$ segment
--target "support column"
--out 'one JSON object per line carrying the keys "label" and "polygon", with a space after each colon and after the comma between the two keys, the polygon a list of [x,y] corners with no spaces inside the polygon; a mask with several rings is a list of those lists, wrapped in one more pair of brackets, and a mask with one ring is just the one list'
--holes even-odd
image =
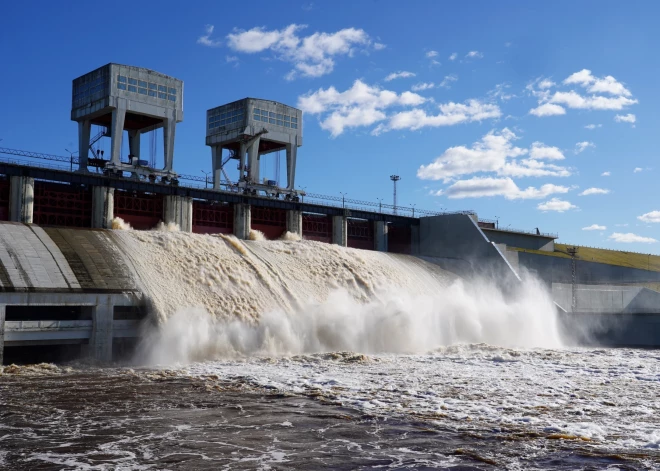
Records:
{"label": "support column", "polygon": [[79,145],[78,144],[79,153],[79,172],[88,172],[88,157],[90,140],[91,126],[91,121],[89,120],[78,121]]}
{"label": "support column", "polygon": [[241,203],[236,203],[233,208],[234,212],[234,219],[233,234],[239,239],[245,240],[249,239],[251,227],[251,209],[250,205]]}
{"label": "support column", "polygon": [[288,232],[296,234],[302,239],[302,231],[303,227],[302,220],[302,211],[298,210],[288,210],[286,216],[286,229]]}
{"label": "support column", "polygon": [[332,231],[332,243],[346,247],[347,245],[347,218],[343,216],[333,216]]}
{"label": "support column", "polygon": [[248,171],[246,167],[246,157],[247,147],[245,143],[241,142],[239,145],[239,164],[240,170],[239,181],[245,180],[247,179],[246,174]]}
{"label": "support column", "polygon": [[168,117],[164,120],[163,127],[164,149],[164,160],[165,164],[164,169],[167,172],[171,172],[173,168],[173,158],[175,134],[176,127],[175,110],[170,110]]}
{"label": "support column", "polygon": [[101,186],[96,186],[92,188],[92,211],[91,228],[97,228],[108,229],[112,228],[112,221],[114,217],[114,195],[115,189]]}
{"label": "support column", "polygon": [[259,152],[260,138],[256,137],[250,145],[248,149],[248,165],[250,169],[250,182],[255,183],[260,183],[260,163]]}
{"label": "support column", "polygon": [[[121,106],[112,110],[111,134],[111,156],[110,163],[113,165],[119,165],[121,162],[121,150],[124,127],[126,110],[124,106]],[[118,100],[119,104],[123,104],[122,100]]]}
{"label": "support column", "polygon": [[33,220],[34,194],[34,178],[21,176],[10,176],[10,221],[31,224]]}
{"label": "support column", "polygon": [[181,232],[192,232],[192,226],[193,212],[192,208],[193,202],[191,197],[185,197],[173,195],[168,195],[164,197],[163,212],[163,220],[166,224],[173,223],[177,224]]}
{"label": "support column", "polygon": [[388,252],[388,224],[384,221],[374,221],[374,250],[382,252]]}
{"label": "support column", "polygon": [[414,224],[411,228],[411,255],[420,255],[420,226]]}
{"label": "support column", "polygon": [[114,308],[109,299],[100,299],[98,304],[93,309],[93,327],[90,342],[90,353],[96,361],[103,362],[110,362],[112,359],[113,323],[114,319]]}
{"label": "support column", "polygon": [[213,146],[212,149],[212,177],[213,189],[219,190],[222,177],[221,167],[222,163],[222,146]]}
{"label": "support column", "polygon": [[287,172],[287,189],[294,190],[295,180],[295,175],[297,155],[297,143],[296,142],[287,144],[286,148]]}
{"label": "support column", "polygon": [[5,319],[6,305],[0,303],[0,366],[4,365],[3,364],[4,344],[5,324]]}
{"label": "support column", "polygon": [[134,157],[140,158],[140,141],[141,135],[140,131],[136,130],[128,130],[129,144],[129,154]]}

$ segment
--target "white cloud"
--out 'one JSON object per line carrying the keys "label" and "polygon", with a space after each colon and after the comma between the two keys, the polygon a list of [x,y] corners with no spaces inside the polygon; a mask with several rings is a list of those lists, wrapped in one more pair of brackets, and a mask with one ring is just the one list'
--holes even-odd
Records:
{"label": "white cloud", "polygon": [[280,60],[294,64],[294,69],[287,74],[287,79],[292,79],[299,75],[310,77],[317,77],[330,73],[334,68],[334,58],[338,56],[352,56],[357,48],[365,49],[372,45],[371,39],[363,29],[346,28],[333,33],[317,32],[305,37],[301,37],[296,34],[307,26],[292,24],[280,30],[269,31],[262,27],[256,27],[246,31],[237,29],[227,35],[227,44],[233,51],[250,54],[270,51]]}
{"label": "white cloud", "polygon": [[[599,78],[592,75],[591,71],[584,69],[573,74],[562,82],[564,86],[578,85],[586,89],[587,95],[583,95],[573,90],[564,91],[560,90],[551,93],[550,88],[557,85],[549,79],[538,78],[526,86],[528,93],[537,98],[539,106],[530,110],[531,114],[541,117],[565,114],[566,108],[592,110],[621,110],[638,102],[627,88],[611,76]],[[594,129],[600,125],[588,125],[586,129]]]}
{"label": "white cloud", "polygon": [[384,44],[376,42],[373,45],[374,50],[378,51],[379,50],[385,49],[387,46]]}
{"label": "white cloud", "polygon": [[439,87],[446,88],[451,88],[450,84],[457,81],[458,80],[458,76],[454,74],[451,74],[444,77],[443,81],[438,84]]}
{"label": "white cloud", "polygon": [[605,189],[593,187],[585,190],[578,195],[580,196],[584,196],[600,194],[609,194],[611,190],[607,189]]}
{"label": "white cloud", "polygon": [[479,59],[484,57],[483,53],[482,53],[478,51],[470,51],[466,54],[465,58],[470,59]]}
{"label": "white cloud", "polygon": [[640,216],[639,215],[637,219],[647,223],[660,223],[660,211],[651,211]]}
{"label": "white cloud", "polygon": [[557,91],[549,98],[550,103],[564,105],[570,108],[577,109],[604,110],[620,110],[630,105],[638,103],[638,100],[629,98],[622,96],[608,97],[596,95],[586,96],[582,96],[574,91],[564,92]]}
{"label": "white cloud", "polygon": [[596,224],[592,224],[591,226],[583,227],[582,230],[585,231],[592,231],[596,230],[603,231],[607,229],[607,227],[605,226],[600,225]]}
{"label": "white cloud", "polygon": [[412,91],[421,91],[435,88],[435,84],[431,82],[428,82],[424,83],[419,83],[415,85],[414,84],[411,88]]}
{"label": "white cloud", "polygon": [[529,113],[536,116],[541,117],[559,115],[563,115],[567,112],[562,106],[550,103],[546,103],[541,105],[536,108],[531,109]]}
{"label": "white cloud", "polygon": [[562,212],[573,209],[578,207],[567,201],[561,200],[557,198],[553,198],[548,201],[541,203],[537,204],[537,209],[544,211],[551,211]]}
{"label": "white cloud", "polygon": [[455,52],[453,53],[449,56],[449,60],[452,61],[456,60],[458,56],[459,55]]}
{"label": "white cloud", "polygon": [[611,172],[610,171],[606,171],[602,173],[601,176],[610,176],[611,174]]}
{"label": "white cloud", "polygon": [[415,77],[416,75],[417,74],[407,71],[399,71],[401,72],[391,73],[384,79],[387,82],[394,80],[394,79],[403,78]]}
{"label": "white cloud", "polygon": [[550,88],[556,85],[557,84],[549,79],[542,79],[537,83],[537,87],[542,90]]}
{"label": "white cloud", "polygon": [[592,75],[591,71],[587,69],[584,69],[573,74],[563,81],[564,84],[578,84],[586,88],[589,93],[606,93],[618,96],[632,96],[631,92],[626,89],[624,85],[611,76],[606,76],[602,78],[598,78]]}
{"label": "white cloud", "polygon": [[438,56],[438,52],[434,50],[430,50],[425,54],[427,58],[432,58]]}
{"label": "white cloud", "polygon": [[591,130],[602,127],[602,124],[589,124],[584,126],[586,129]]}
{"label": "white cloud", "polygon": [[423,109],[416,109],[409,111],[404,111],[396,113],[390,117],[387,126],[382,127],[375,132],[378,133],[389,130],[399,130],[404,129],[417,130],[426,127],[437,127],[448,126],[468,122],[481,121],[485,119],[492,119],[501,117],[501,109],[496,105],[481,102],[475,99],[471,99],[464,103],[457,103],[451,102],[439,105],[440,114],[427,114]]}
{"label": "white cloud", "polygon": [[211,40],[210,37],[213,33],[214,29],[214,25],[205,25],[204,32],[205,30],[205,34],[201,36],[197,39],[197,43],[205,46],[212,47],[218,47],[222,45],[222,42],[218,40]]}
{"label": "white cloud", "polygon": [[318,90],[299,97],[298,102],[298,107],[305,112],[311,114],[326,114],[321,123],[321,127],[331,132],[335,137],[341,134],[346,128],[368,126],[386,119],[385,109],[394,106],[416,106],[424,103],[426,99],[417,94],[410,92],[404,92],[400,94],[374,86],[368,85],[357,79],[351,88],[343,92],[339,92],[333,87]]}
{"label": "white cloud", "polygon": [[656,243],[657,240],[649,237],[645,237],[637,235],[633,233],[612,233],[609,237],[612,241],[623,243]]}
{"label": "white cloud", "polygon": [[468,180],[461,180],[456,182],[441,193],[448,196],[451,199],[474,198],[483,197],[504,196],[507,200],[524,199],[539,199],[544,198],[552,194],[567,193],[570,189],[566,187],[550,184],[544,184],[539,188],[531,187],[521,190],[511,178],[474,177]]}
{"label": "white cloud", "polygon": [[562,82],[565,84],[579,84],[585,86],[592,82],[594,78],[591,74],[591,70],[584,69],[571,75]]}
{"label": "white cloud", "polygon": [[575,154],[578,154],[582,152],[591,147],[591,148],[595,148],[595,144],[592,142],[586,141],[582,141],[584,142],[580,142],[576,143],[575,150],[574,149]]}
{"label": "white cloud", "polygon": [[499,83],[501,84],[496,84],[494,89],[490,90],[488,93],[489,99],[494,100],[499,99],[503,101],[507,101],[512,98],[516,98],[516,95],[506,91],[512,87],[509,83]]}
{"label": "white cloud", "polygon": [[643,171],[643,169],[639,167],[635,167],[637,168],[634,168],[633,173],[639,173]]}
{"label": "white cloud", "polygon": [[[418,178],[426,180],[443,180],[446,184],[458,176],[482,173],[492,173],[501,177],[537,177],[548,176],[563,177],[570,176],[571,172],[566,168],[540,161],[533,158],[517,159],[529,153],[528,149],[517,147],[512,143],[519,138],[506,127],[500,132],[491,131],[470,147],[462,146],[451,147],[429,164],[420,166],[417,172]],[[547,150],[545,154],[547,159]]]}
{"label": "white cloud", "polygon": [[617,122],[625,122],[633,124],[636,122],[636,116],[633,114],[619,115],[617,114],[614,119]]}
{"label": "white cloud", "polygon": [[534,142],[530,150],[530,157],[537,160],[540,159],[563,160],[565,157],[563,153],[556,147],[545,146],[542,142]]}
{"label": "white cloud", "polygon": [[233,56],[227,55],[226,57],[226,61],[227,63],[231,63],[238,62],[238,60],[239,60],[237,56]]}

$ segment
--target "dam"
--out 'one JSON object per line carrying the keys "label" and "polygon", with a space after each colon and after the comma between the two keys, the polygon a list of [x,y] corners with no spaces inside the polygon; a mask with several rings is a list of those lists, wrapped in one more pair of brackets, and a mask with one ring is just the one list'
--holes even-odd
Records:
{"label": "dam", "polygon": [[[464,338],[475,342],[500,337],[501,330],[513,328],[507,319],[555,333],[551,320],[558,310],[569,330],[581,332],[580,342],[609,341],[612,345],[657,346],[660,335],[660,258],[648,256],[646,267],[586,258],[555,243],[557,234],[501,229],[492,221],[480,220],[474,211],[436,212],[402,206],[318,195],[296,186],[296,166],[304,162],[302,110],[270,100],[249,97],[208,108],[205,119],[205,145],[210,148],[211,180],[177,173],[174,164],[175,129],[183,120],[184,81],[149,69],[109,63],[72,81],[71,119],[78,125],[78,157],[0,148],[0,180],[0,363],[89,357],[104,363],[130,354],[151,323],[163,325],[182,311],[200,310],[214,323],[243,322],[249,343],[226,338],[229,346],[243,352],[263,348],[262,317],[276,316],[282,325],[268,324],[269,335],[290,323],[290,316],[305,311],[317,312],[320,329],[333,331],[321,306],[342,291],[350,308],[359,311],[375,299],[381,312],[390,312],[388,338],[397,338],[396,329],[414,324],[407,309],[388,309],[398,303],[386,293],[427,297],[454,314],[429,313],[421,318],[438,328],[428,330],[448,342],[462,338],[461,322],[474,322],[477,334]],[[494,312],[499,324],[480,318],[462,286],[472,280],[490,280],[500,291],[524,298],[525,288],[542,300],[539,314],[523,319],[505,302]],[[301,334],[328,349],[356,347],[314,332]],[[154,152],[148,159],[141,143],[162,138],[162,169]],[[457,296],[462,302],[451,307],[438,293]],[[280,153],[284,153],[285,183],[279,183]],[[98,143],[110,141],[109,159]],[[292,349],[301,353],[312,347],[304,343]],[[407,350],[394,340],[387,348]],[[275,174],[267,175],[268,161],[276,167]],[[356,346],[378,351],[374,343]],[[598,325],[596,334],[581,326]],[[486,289],[495,300],[502,295]]]}

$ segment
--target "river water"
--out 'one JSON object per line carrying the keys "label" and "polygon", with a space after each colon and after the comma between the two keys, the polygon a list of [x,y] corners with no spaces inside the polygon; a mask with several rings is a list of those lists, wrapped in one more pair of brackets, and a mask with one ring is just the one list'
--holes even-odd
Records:
{"label": "river water", "polygon": [[413,257],[347,249],[306,241],[242,242],[232,238],[183,234],[169,231],[115,231],[113,237],[151,307],[157,327],[145,328],[143,342],[131,364],[101,368],[89,364],[6,366],[0,376],[0,469],[294,469],[613,470],[660,470],[660,350],[577,348],[560,329],[548,291],[530,279],[504,295],[487,280],[464,281],[432,264]]}
{"label": "river water", "polygon": [[533,470],[537,469],[628,470],[660,469],[660,351],[619,349],[514,349],[475,344],[442,348],[416,355],[334,353],[205,361],[169,368],[97,368],[82,365],[6,367],[0,379],[0,469],[376,469]]}

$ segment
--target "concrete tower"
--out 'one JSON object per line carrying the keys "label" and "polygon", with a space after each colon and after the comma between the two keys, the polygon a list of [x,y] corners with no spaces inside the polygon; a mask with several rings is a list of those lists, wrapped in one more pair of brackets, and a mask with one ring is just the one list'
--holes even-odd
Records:
{"label": "concrete tower", "polygon": [[[295,194],[295,175],[297,148],[302,146],[302,111],[274,101],[250,98],[246,98],[241,100],[214,108],[207,111],[207,122],[206,143],[212,150],[214,188],[219,189],[223,166],[232,158],[239,161],[239,187],[254,191],[260,190],[269,193],[283,193],[289,195]],[[272,182],[263,182],[260,177],[259,166],[261,155],[286,149],[287,184],[285,188],[273,188]],[[223,160],[222,149],[228,149],[231,154]]]}
{"label": "concrete tower", "polygon": [[[150,173],[139,161],[141,134],[162,127],[164,140],[163,144],[165,165],[162,172],[155,172],[165,176],[173,175],[173,154],[176,123],[183,121],[183,82],[179,80],[148,69],[111,63],[73,80],[73,89],[71,119],[79,124],[79,143],[80,171],[87,171],[91,124],[105,126],[107,130],[104,135],[111,137],[111,153],[109,162],[105,163],[105,168],[117,172],[129,171],[135,174],[153,173],[153,168]],[[128,130],[130,155],[134,158],[129,162],[120,162],[123,130]]]}

